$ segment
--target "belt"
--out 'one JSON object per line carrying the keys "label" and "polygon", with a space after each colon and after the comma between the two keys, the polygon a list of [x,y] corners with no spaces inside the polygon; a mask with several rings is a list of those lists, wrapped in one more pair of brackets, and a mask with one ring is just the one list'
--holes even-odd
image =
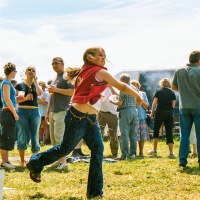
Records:
{"label": "belt", "polygon": [[106,113],[112,113],[108,111],[107,112],[99,110],[101,111],[99,112]]}
{"label": "belt", "polygon": [[1,110],[11,110],[7,107],[5,107]]}

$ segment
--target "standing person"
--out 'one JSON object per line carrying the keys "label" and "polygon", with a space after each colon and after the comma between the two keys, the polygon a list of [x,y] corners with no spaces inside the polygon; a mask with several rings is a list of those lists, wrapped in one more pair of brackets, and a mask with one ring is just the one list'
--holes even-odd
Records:
{"label": "standing person", "polygon": [[15,140],[16,134],[16,121],[20,119],[16,111],[17,107],[16,100],[16,93],[15,89],[11,83],[12,78],[14,78],[16,74],[16,68],[14,64],[9,62],[4,67],[4,72],[6,77],[2,82],[1,89],[2,87],[1,96],[3,106],[1,120],[2,133],[0,135],[0,148],[2,163],[1,162],[1,167],[9,169],[13,169],[16,167],[10,163],[8,159],[8,152],[14,149]]}
{"label": "standing person", "polygon": [[155,113],[154,123],[153,144],[153,150],[150,150],[149,153],[151,155],[157,155],[157,148],[159,135],[159,131],[163,122],[164,122],[166,131],[166,144],[168,145],[170,153],[169,157],[174,159],[173,144],[174,144],[173,139],[173,130],[174,124],[173,109],[175,106],[176,101],[176,97],[174,91],[171,90],[171,82],[168,78],[164,78],[160,80],[159,85],[161,88],[155,93],[154,98],[152,105],[152,110],[150,116],[152,119],[154,116],[154,111]]}
{"label": "standing person", "polygon": [[45,121],[46,112],[48,107],[48,103],[50,98],[50,95],[46,87],[46,83],[42,81],[40,81],[39,84],[41,87],[43,91],[42,95],[40,96],[38,96],[38,104],[41,116],[41,122],[39,132],[39,140],[44,139],[44,144],[48,144],[50,143],[49,126],[46,120]]}
{"label": "standing person", "polygon": [[[120,92],[119,96],[119,100],[115,102],[111,100],[111,104],[112,103],[118,106],[119,116],[119,126],[121,134],[120,138],[119,139],[121,152],[121,156],[120,160],[124,160],[128,158],[130,155],[131,159],[136,157],[137,147],[137,114],[135,98],[131,95],[123,93],[125,92]],[[128,85],[130,85],[130,75],[125,73],[120,75],[120,81]],[[136,90],[135,88],[134,90],[139,94]]]}
{"label": "standing person", "polygon": [[192,146],[192,153],[191,157],[193,158],[197,157],[198,154],[197,149],[197,141],[195,127],[194,123],[193,123],[190,135],[190,143]]}
{"label": "standing person", "polygon": [[111,87],[107,87],[103,92],[102,94],[100,112],[99,110],[98,116],[98,120],[100,127],[102,136],[102,138],[104,134],[104,130],[107,124],[108,128],[110,137],[110,147],[112,155],[114,158],[118,157],[119,142],[118,139],[117,131],[118,125],[117,106],[111,103],[109,99],[110,96],[112,95],[116,95],[116,93],[112,94],[113,88]]}
{"label": "standing person", "polygon": [[[48,108],[46,114],[46,120],[49,121],[50,135],[50,139],[53,146],[55,146],[61,143],[63,138],[65,125],[64,119],[65,117],[66,111],[69,107],[69,102],[70,104],[71,97],[74,91],[74,87],[69,81],[64,79],[64,63],[63,59],[59,57],[55,57],[52,61],[52,66],[57,75],[55,79],[51,81],[51,83],[49,87],[50,99],[48,106]],[[65,168],[66,168],[67,164],[66,163],[66,156],[63,156],[63,157],[53,164],[52,167],[57,167],[55,168],[61,170]]]}
{"label": "standing person", "polygon": [[142,105],[137,107],[138,109],[138,113],[137,130],[138,141],[139,151],[139,156],[143,157],[144,155],[143,151],[144,147],[144,144],[145,140],[149,140],[149,133],[146,118],[147,120],[147,116],[146,111],[149,107],[149,104],[148,99],[145,91],[140,91],[141,86],[139,82],[136,80],[131,80],[131,84],[135,87],[136,87],[139,92],[139,93],[142,97],[144,101],[143,101]]}
{"label": "standing person", "polygon": [[25,154],[25,150],[27,150],[27,147],[29,139],[28,138],[30,133],[31,145],[31,150],[33,154],[39,152],[40,148],[38,136],[39,128],[41,119],[39,109],[38,107],[37,96],[41,95],[42,93],[43,92],[38,83],[36,75],[36,70],[34,66],[28,66],[25,71],[25,75],[26,75],[24,82],[18,83],[15,88],[17,92],[17,96],[18,95],[18,91],[24,91],[26,96],[22,99],[18,99],[17,101],[18,105],[18,113],[19,117],[18,126],[19,130],[18,132],[17,147],[19,151],[20,161],[21,162],[20,166],[24,166],[26,165]]}
{"label": "standing person", "polygon": [[126,93],[136,97],[136,101],[141,105],[142,100],[139,94],[127,85],[117,80],[108,73],[106,68],[104,67],[106,58],[105,51],[99,47],[94,47],[86,50],[83,56],[84,64],[76,79],[75,86],[75,93],[74,93],[71,106],[68,110],[65,117],[65,130],[63,140],[59,145],[53,147],[45,152],[40,153],[32,156],[27,166],[30,171],[30,176],[33,181],[37,182],[41,182],[41,172],[45,166],[53,162],[70,153],[81,139],[83,138],[91,151],[91,155],[88,179],[87,194],[87,198],[95,198],[103,195],[103,177],[102,168],[103,152],[104,148],[100,130],[96,117],[97,111],[101,96],[100,93],[107,87],[107,83]]}
{"label": "standing person", "polygon": [[[179,166],[184,167],[188,164],[187,160],[189,152],[189,139],[192,126],[194,122],[195,126],[197,141],[197,152],[200,152],[200,100],[199,96],[200,92],[200,51],[193,51],[189,57],[189,63],[184,67],[178,69],[175,73],[172,82],[172,89],[179,92],[179,98],[180,126],[181,132],[179,152]],[[200,166],[200,153],[198,153],[198,161]]]}
{"label": "standing person", "polygon": [[[3,106],[1,98],[1,86],[3,79],[2,75],[1,77],[0,75],[0,121],[1,119],[2,110]],[[1,133],[1,123],[0,125],[0,135]]]}

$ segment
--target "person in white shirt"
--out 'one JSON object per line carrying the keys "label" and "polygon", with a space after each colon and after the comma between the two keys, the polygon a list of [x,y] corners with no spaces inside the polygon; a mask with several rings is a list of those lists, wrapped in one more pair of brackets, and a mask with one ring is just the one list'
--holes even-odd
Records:
{"label": "person in white shirt", "polygon": [[98,114],[98,120],[100,127],[102,135],[103,137],[104,133],[104,130],[107,124],[108,128],[110,137],[110,146],[111,152],[113,157],[118,157],[119,142],[118,139],[117,131],[118,125],[117,106],[111,103],[110,102],[109,98],[112,94],[113,95],[114,90],[110,87],[107,87],[102,94],[100,110]]}

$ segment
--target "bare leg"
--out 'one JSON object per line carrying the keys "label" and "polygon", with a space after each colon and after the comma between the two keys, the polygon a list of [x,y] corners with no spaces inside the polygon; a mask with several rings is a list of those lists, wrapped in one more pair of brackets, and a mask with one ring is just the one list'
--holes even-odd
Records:
{"label": "bare leg", "polygon": [[143,154],[144,144],[144,140],[140,140],[139,142],[138,140],[139,150],[139,155],[142,155]]}
{"label": "bare leg", "polygon": [[25,154],[25,150],[19,150],[20,161],[20,163],[21,161],[20,166],[26,166]]}
{"label": "bare leg", "polygon": [[1,148],[0,152],[1,150],[1,155],[2,161],[3,163],[7,163],[8,161],[8,151],[6,150],[2,150]]}
{"label": "bare leg", "polygon": [[169,147],[170,154],[173,154],[173,143],[168,143],[168,147]]}

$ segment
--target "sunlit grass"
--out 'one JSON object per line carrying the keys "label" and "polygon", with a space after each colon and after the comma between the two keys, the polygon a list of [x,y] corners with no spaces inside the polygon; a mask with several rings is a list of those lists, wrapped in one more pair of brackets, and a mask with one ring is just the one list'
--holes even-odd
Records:
{"label": "sunlit grass", "polygon": [[[176,156],[175,160],[167,157],[169,156],[168,147],[164,141],[160,141],[158,147],[158,156],[155,157],[147,155],[148,150],[152,148],[152,142],[148,140],[145,144],[145,157],[122,161],[119,161],[115,163],[109,163],[103,162],[104,180],[104,199],[109,200],[117,199],[121,200],[161,200],[183,199],[186,200],[200,199],[200,192],[199,188],[200,184],[200,172],[198,165],[197,158],[189,158],[188,168],[184,170],[178,167],[178,152],[179,142],[175,140],[175,147],[174,151]],[[47,166],[42,173],[42,182],[38,184],[33,182],[29,177],[29,173],[28,170],[18,167],[14,170],[6,171],[5,176],[4,186],[10,188],[15,188],[12,190],[3,190],[4,199],[13,200],[44,199],[53,200],[64,200],[68,199],[73,200],[80,200],[86,198],[86,194],[88,170],[89,164],[82,162],[69,164],[69,168],[62,171],[58,171]],[[104,155],[109,157],[110,153],[109,142],[105,142],[105,150]],[[19,153],[15,150],[10,152],[10,156],[17,158]],[[83,145],[83,151],[89,153],[87,146]],[[51,146],[43,146],[42,151],[50,147]],[[17,166],[19,162],[14,162],[10,161]],[[26,152],[31,155],[30,149]]]}

